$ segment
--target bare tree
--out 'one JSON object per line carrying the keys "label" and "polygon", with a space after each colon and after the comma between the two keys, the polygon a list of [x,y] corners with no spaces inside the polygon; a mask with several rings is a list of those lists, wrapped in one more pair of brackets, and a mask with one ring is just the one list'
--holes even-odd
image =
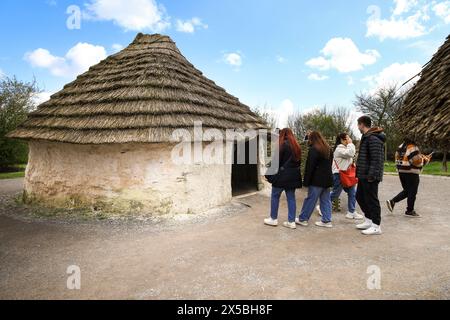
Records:
{"label": "bare tree", "polygon": [[398,112],[402,105],[404,94],[398,90],[397,86],[390,86],[378,89],[375,93],[363,93],[356,95],[354,103],[357,110],[371,117],[375,125],[383,128],[388,138],[386,152],[387,156],[393,157],[394,153],[401,141],[401,137],[397,125],[396,119]]}
{"label": "bare tree", "polygon": [[304,115],[300,112],[296,112],[288,117],[288,121],[287,125],[293,132],[296,137],[300,140],[305,136],[307,129],[304,119]]}
{"label": "bare tree", "polygon": [[366,93],[362,93],[356,96],[354,103],[358,110],[369,116],[373,119],[375,125],[382,127],[387,128],[395,124],[395,120],[399,110],[403,102],[403,95],[398,93],[397,86],[391,86],[378,89],[374,94]]}
{"label": "bare tree", "polygon": [[252,111],[265,121],[266,124],[268,125],[269,129],[275,129],[277,126],[277,122],[278,122],[276,118],[273,114],[268,111],[269,110],[265,104],[265,108],[261,108],[257,106],[256,107],[252,109]]}
{"label": "bare tree", "polygon": [[348,108],[341,106],[338,107],[336,107],[332,110],[331,115],[333,118],[334,123],[335,127],[335,132],[339,133],[343,133],[344,132],[350,135],[353,140],[355,137],[353,132],[352,132],[350,120],[350,111]]}

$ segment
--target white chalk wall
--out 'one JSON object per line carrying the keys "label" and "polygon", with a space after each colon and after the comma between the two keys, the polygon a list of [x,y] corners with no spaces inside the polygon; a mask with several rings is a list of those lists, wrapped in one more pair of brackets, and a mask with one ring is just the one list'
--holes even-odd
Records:
{"label": "white chalk wall", "polygon": [[231,164],[207,165],[203,164],[191,165],[174,164],[171,158],[172,145],[166,144],[88,145],[80,145],[39,141],[30,141],[30,152],[25,181],[25,197],[28,202],[36,202],[56,207],[94,207],[112,212],[143,212],[155,215],[197,213],[225,203],[231,200]]}

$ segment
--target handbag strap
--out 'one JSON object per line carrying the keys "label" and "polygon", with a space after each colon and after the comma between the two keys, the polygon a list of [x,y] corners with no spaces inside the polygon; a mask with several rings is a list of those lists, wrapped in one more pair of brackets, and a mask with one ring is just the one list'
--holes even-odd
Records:
{"label": "handbag strap", "polygon": [[286,165],[290,162],[293,156],[292,157],[292,153],[291,156],[284,162],[282,166],[280,166],[280,170],[282,167],[284,171]]}
{"label": "handbag strap", "polygon": [[336,160],[334,158],[334,162],[338,170],[340,171],[340,169],[338,165]]}

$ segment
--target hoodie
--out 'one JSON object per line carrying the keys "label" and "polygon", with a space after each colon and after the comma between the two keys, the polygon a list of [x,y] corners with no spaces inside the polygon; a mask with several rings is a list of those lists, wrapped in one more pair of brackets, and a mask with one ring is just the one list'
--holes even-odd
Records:
{"label": "hoodie", "polygon": [[357,178],[365,180],[381,182],[383,180],[384,166],[384,145],[386,140],[386,136],[383,129],[375,126],[362,136],[360,144],[359,153],[357,161]]}

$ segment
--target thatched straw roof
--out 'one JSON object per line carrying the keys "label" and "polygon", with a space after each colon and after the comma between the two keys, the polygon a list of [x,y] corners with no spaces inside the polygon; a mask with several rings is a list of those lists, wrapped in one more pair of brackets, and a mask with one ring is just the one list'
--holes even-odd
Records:
{"label": "thatched straw roof", "polygon": [[427,65],[423,69],[420,79],[407,95],[399,116],[401,131],[406,135],[413,135],[420,142],[426,146],[445,149],[450,149],[450,36],[448,36],[445,42]]}
{"label": "thatched straw roof", "polygon": [[266,127],[265,122],[236,98],[207,78],[189,62],[180,52],[173,41],[167,36],[138,34],[134,41],[122,51],[107,58],[91,68],[38,107],[19,128],[8,135],[10,138],[47,140],[80,144],[101,144],[139,142],[169,142],[174,129],[179,128],[193,129],[194,121],[202,121],[203,128],[232,129],[256,129]]}

